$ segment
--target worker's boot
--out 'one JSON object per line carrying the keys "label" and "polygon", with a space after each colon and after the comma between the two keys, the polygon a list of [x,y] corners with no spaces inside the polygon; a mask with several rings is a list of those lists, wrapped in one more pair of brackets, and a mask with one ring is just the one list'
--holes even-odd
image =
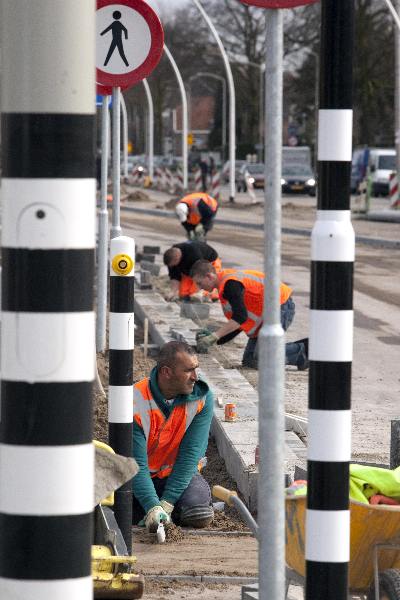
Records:
{"label": "worker's boot", "polygon": [[180,525],[188,527],[199,528],[204,528],[208,526],[213,521],[214,515],[214,511],[212,506],[200,505],[187,507],[182,508],[179,518]]}

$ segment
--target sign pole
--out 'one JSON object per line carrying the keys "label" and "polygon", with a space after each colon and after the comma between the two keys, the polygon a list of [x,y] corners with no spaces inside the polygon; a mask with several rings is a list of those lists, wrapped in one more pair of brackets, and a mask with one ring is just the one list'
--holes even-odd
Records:
{"label": "sign pole", "polygon": [[108,259],[108,220],[107,197],[108,165],[109,132],[109,111],[108,106],[109,100],[109,96],[103,96],[102,103],[101,136],[101,182],[99,218],[98,261],[97,308],[96,335],[96,346],[97,352],[104,352],[106,345],[106,326],[107,304],[107,281]]}
{"label": "sign pole", "polygon": [[281,244],[281,182],[283,63],[283,11],[268,9],[266,14],[265,125],[265,166],[266,174],[264,223],[265,235],[264,270],[268,275],[265,281],[263,324],[259,337],[260,348],[259,391],[259,443],[260,453],[258,499],[259,547],[259,600],[285,600],[285,561],[284,554],[285,538],[284,515],[284,334],[280,318]]}
{"label": "sign pole", "polygon": [[121,161],[120,154],[120,99],[121,91],[119,86],[114,86],[112,89],[112,189],[113,193],[112,204],[112,224],[110,234],[111,239],[119,236],[123,233],[120,224],[120,165]]}

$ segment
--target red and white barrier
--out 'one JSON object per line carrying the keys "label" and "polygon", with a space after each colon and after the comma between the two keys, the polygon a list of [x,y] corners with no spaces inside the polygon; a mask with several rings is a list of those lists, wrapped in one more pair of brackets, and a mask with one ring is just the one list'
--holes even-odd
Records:
{"label": "red and white barrier", "polygon": [[392,172],[390,176],[389,183],[389,191],[390,207],[393,208],[400,208],[399,192],[399,188],[397,174],[396,172]]}
{"label": "red and white barrier", "polygon": [[163,176],[161,168],[157,167],[155,169],[155,182],[154,184],[157,189],[160,190],[162,189],[162,182]]}
{"label": "red and white barrier", "polygon": [[181,191],[184,189],[183,174],[183,173],[180,167],[178,167],[175,179],[175,187],[177,191]]}
{"label": "red and white barrier", "polygon": [[174,193],[175,189],[175,186],[174,177],[170,169],[166,168],[165,170],[166,178],[166,188],[169,193]]}
{"label": "red and white barrier", "polygon": [[201,191],[202,189],[202,181],[201,170],[199,167],[195,172],[195,191]]}
{"label": "red and white barrier", "polygon": [[246,171],[245,180],[247,191],[252,201],[252,203],[257,203],[257,198],[254,190],[254,186],[251,178]]}
{"label": "red and white barrier", "polygon": [[214,171],[212,175],[211,182],[211,195],[217,200],[219,200],[220,196],[220,189],[221,175],[220,171]]}

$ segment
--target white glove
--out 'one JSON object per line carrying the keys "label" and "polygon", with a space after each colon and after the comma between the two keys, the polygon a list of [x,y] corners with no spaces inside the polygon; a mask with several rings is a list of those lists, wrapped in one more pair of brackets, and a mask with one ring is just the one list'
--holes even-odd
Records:
{"label": "white glove", "polygon": [[156,533],[158,526],[161,521],[165,523],[170,523],[171,520],[170,517],[161,505],[156,505],[148,511],[146,515],[144,520],[147,531],[151,533]]}
{"label": "white glove", "polygon": [[195,228],[194,230],[197,235],[203,235],[205,231],[204,228],[204,227],[200,222]]}
{"label": "white glove", "polygon": [[161,499],[160,504],[165,511],[170,517],[174,509],[174,505],[165,500],[162,500]]}

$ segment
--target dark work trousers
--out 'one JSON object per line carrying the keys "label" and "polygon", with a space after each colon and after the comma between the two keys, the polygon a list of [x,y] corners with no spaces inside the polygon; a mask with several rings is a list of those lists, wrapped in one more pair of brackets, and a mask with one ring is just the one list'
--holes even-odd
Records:
{"label": "dark work trousers", "polygon": [[[207,482],[200,473],[196,473],[192,478],[188,486],[175,504],[172,514],[172,521],[176,524],[180,525],[180,514],[182,509],[197,506],[211,506],[212,502],[210,487]],[[132,520],[133,524],[137,524],[146,515],[144,510],[133,494],[133,509]],[[161,498],[168,479],[169,478],[152,478],[157,495]]]}
{"label": "dark work trousers", "polygon": [[[289,342],[285,344],[285,364],[298,366],[305,359],[305,352],[304,343],[294,342]],[[258,358],[258,350],[257,337],[249,338],[243,354],[242,362],[243,366],[257,368]],[[292,298],[290,296],[285,303],[281,305],[281,325],[285,332],[288,329],[293,320],[295,313],[295,304]]]}

